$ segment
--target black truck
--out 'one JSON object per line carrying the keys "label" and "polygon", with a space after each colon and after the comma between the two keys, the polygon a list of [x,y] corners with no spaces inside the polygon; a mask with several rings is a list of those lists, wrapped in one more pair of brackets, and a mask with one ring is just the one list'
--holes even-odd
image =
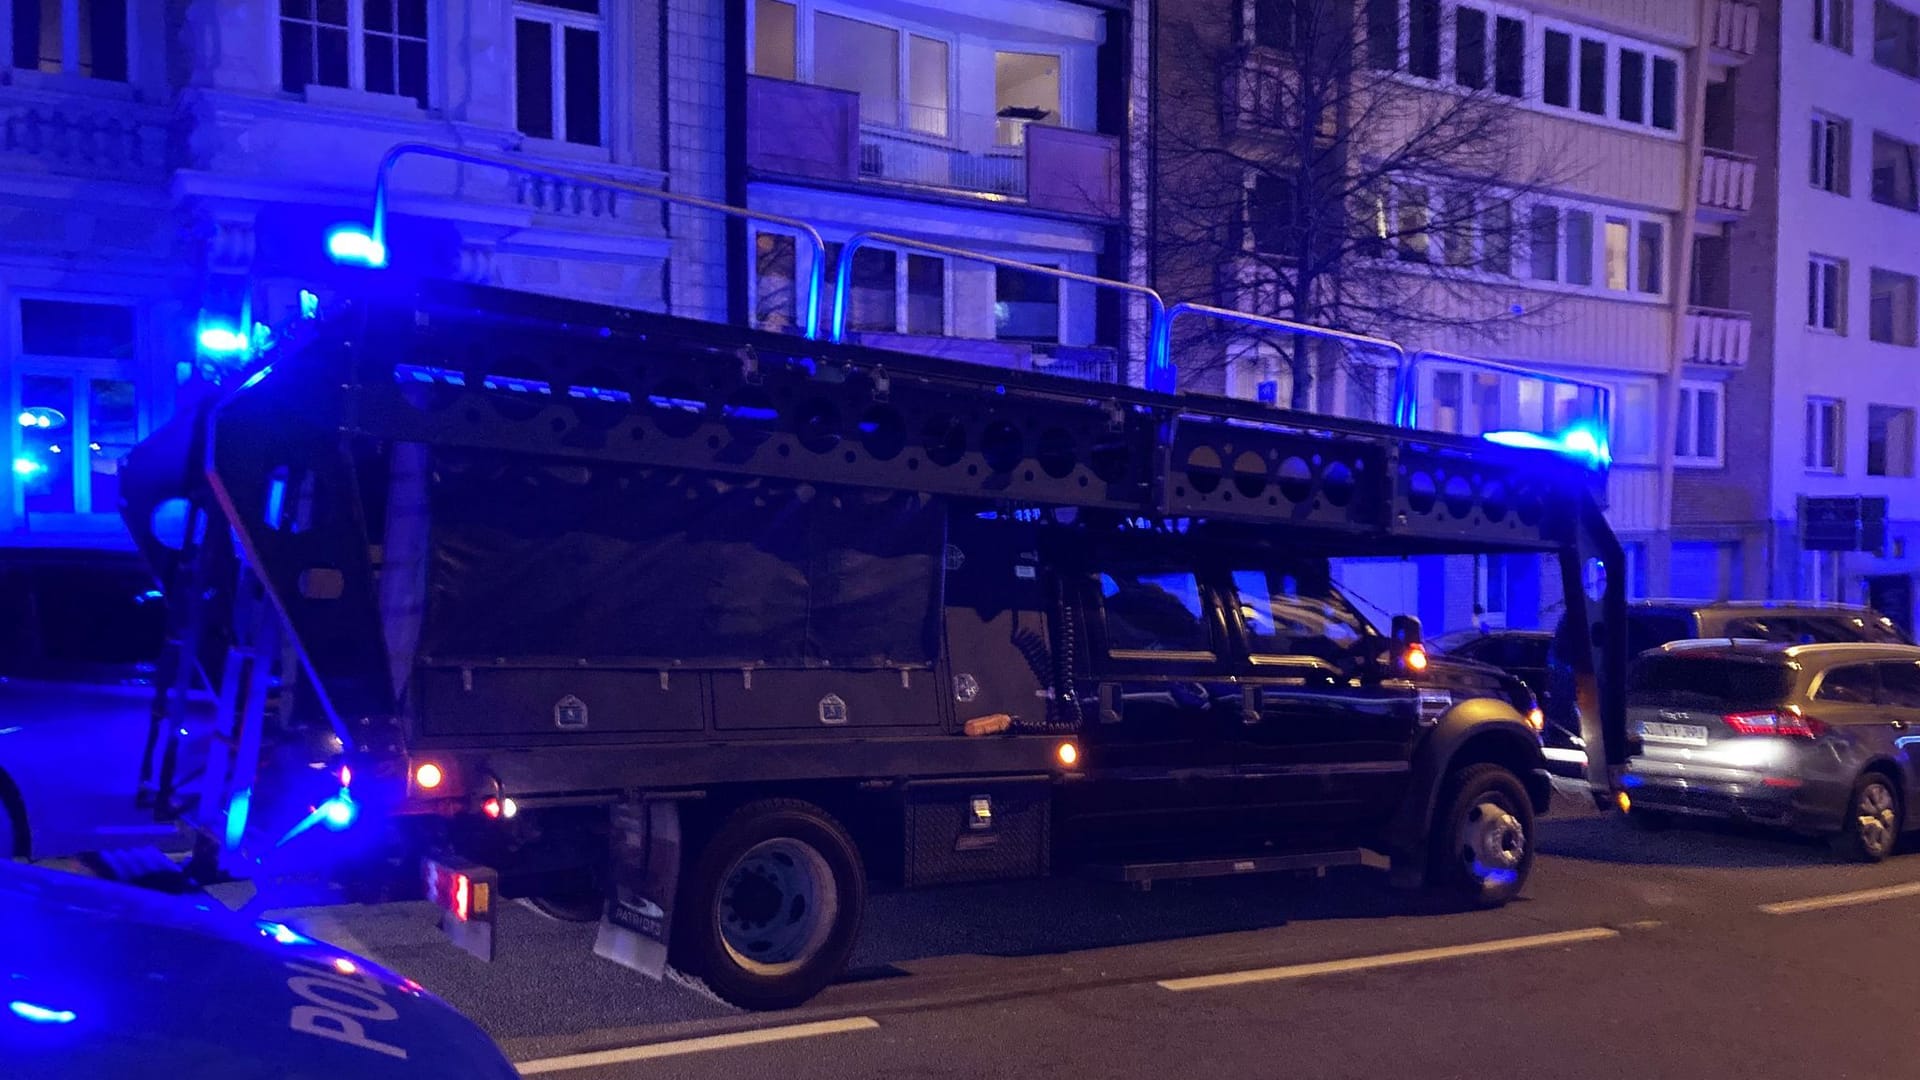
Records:
{"label": "black truck", "polygon": [[[1622,733],[1621,557],[1584,464],[1555,454],[1217,399],[1008,371],[469,286],[378,288],[290,329],[245,384],[168,424],[134,451],[123,468],[124,517],[167,593],[171,644],[160,668],[143,798],[203,834],[194,869],[278,883],[407,881],[437,901],[455,940],[488,957],[500,898],[524,895],[557,914],[602,920],[598,952],[656,975],[670,962],[747,1008],[795,1005],[831,982],[849,956],[869,885],[910,887],[1089,870],[1121,881],[1320,867],[1383,855],[1395,880],[1499,905],[1524,887],[1549,789],[1532,695],[1492,668],[1427,655],[1414,618],[1376,629],[1339,595],[1328,566],[1338,556],[1530,551],[1559,555],[1572,613],[1595,799],[1610,794]],[[211,724],[184,707],[196,684],[218,697]]]}

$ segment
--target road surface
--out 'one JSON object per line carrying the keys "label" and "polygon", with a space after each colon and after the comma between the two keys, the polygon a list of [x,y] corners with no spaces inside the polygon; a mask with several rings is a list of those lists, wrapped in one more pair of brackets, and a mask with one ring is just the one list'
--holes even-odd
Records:
{"label": "road surface", "polygon": [[782,1014],[743,1015],[690,986],[654,983],[592,956],[592,927],[555,923],[517,905],[502,912],[500,959],[488,966],[451,949],[417,904],[292,913],[315,934],[377,957],[444,996],[492,1033],[526,1074],[581,1080],[763,1076],[826,1078],[1144,1077],[1629,1078],[1906,1077],[1920,1067],[1910,1007],[1920,999],[1920,853],[1872,867],[1836,862],[1821,845],[1734,830],[1643,832],[1618,818],[1576,812],[1542,822],[1540,857],[1525,899],[1496,912],[1430,912],[1370,871],[1337,872],[1322,880],[1265,877],[1162,884],[1145,894],[1072,878],[875,897],[850,975],[806,1007]]}

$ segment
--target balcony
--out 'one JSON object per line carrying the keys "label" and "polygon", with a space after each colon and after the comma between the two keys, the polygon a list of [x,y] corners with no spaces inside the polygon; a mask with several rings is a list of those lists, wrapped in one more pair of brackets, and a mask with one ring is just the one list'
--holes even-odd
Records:
{"label": "balcony", "polygon": [[70,95],[47,89],[17,86],[0,88],[0,161],[8,171],[51,174],[72,177],[159,182],[165,178],[167,166],[168,111],[163,107],[137,102],[128,97]]}
{"label": "balcony", "polygon": [[1728,222],[1738,219],[1751,209],[1755,190],[1756,164],[1752,158],[1725,150],[1709,147],[1704,149],[1698,189],[1698,214],[1701,220],[1712,222]]}
{"label": "balcony", "polygon": [[1122,212],[1120,145],[1116,137],[1069,129],[1018,116],[994,116],[912,107],[905,126],[862,122],[860,94],[760,76],[748,76],[748,167],[758,174],[927,192],[1104,220],[1117,220]]}
{"label": "balcony", "polygon": [[1683,358],[1686,363],[1712,367],[1739,369],[1746,366],[1751,340],[1751,315],[1746,312],[1695,306],[1688,308],[1686,315],[1686,352]]}
{"label": "balcony", "polygon": [[1712,6],[1709,45],[1712,63],[1727,69],[1743,63],[1757,53],[1760,21],[1760,9],[1758,5],[1737,0],[1719,0]]}

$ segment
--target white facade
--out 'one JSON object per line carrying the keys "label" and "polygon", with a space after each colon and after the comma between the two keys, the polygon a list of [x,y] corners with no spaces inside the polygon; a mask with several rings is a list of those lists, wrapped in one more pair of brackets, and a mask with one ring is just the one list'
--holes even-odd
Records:
{"label": "white facade", "polygon": [[[1907,576],[1920,569],[1920,481],[1915,480],[1914,417],[1920,409],[1920,348],[1915,345],[1915,278],[1920,276],[1920,204],[1915,204],[1916,155],[1920,155],[1920,68],[1893,70],[1919,46],[1920,4],[1865,0],[1787,0],[1780,28],[1778,229],[1773,338],[1771,506],[1782,553],[1774,568],[1775,588],[1803,597],[1857,600],[1866,595],[1863,579],[1878,575]],[[1888,499],[1889,535],[1885,556],[1800,553],[1793,542],[1798,495],[1879,496]]]}
{"label": "white facade", "polygon": [[[202,330],[246,332],[246,320],[269,325],[297,311],[302,289],[327,295],[331,271],[322,249],[329,226],[369,219],[375,167],[395,143],[422,142],[590,171],[627,184],[659,186],[659,14],[651,0],[545,3],[534,0],[393,0],[372,4],[282,4],[272,0],[199,0],[171,5],[133,1],[0,6],[0,41],[9,42],[11,66],[0,69],[0,310],[0,346],[13,467],[0,477],[0,530],[9,544],[122,543],[113,504],[116,455],[152,429],[221,362],[201,346]],[[632,306],[660,308],[667,243],[655,203],[489,169],[410,159],[395,168],[389,238],[394,275],[444,277]]]}

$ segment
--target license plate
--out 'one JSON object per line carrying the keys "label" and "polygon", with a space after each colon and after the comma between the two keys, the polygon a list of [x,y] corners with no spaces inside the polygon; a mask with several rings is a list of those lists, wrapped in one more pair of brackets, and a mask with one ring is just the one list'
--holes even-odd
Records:
{"label": "license plate", "polygon": [[1658,722],[1643,722],[1640,726],[1640,735],[1643,740],[1651,742],[1699,746],[1708,744],[1708,732],[1704,726]]}

